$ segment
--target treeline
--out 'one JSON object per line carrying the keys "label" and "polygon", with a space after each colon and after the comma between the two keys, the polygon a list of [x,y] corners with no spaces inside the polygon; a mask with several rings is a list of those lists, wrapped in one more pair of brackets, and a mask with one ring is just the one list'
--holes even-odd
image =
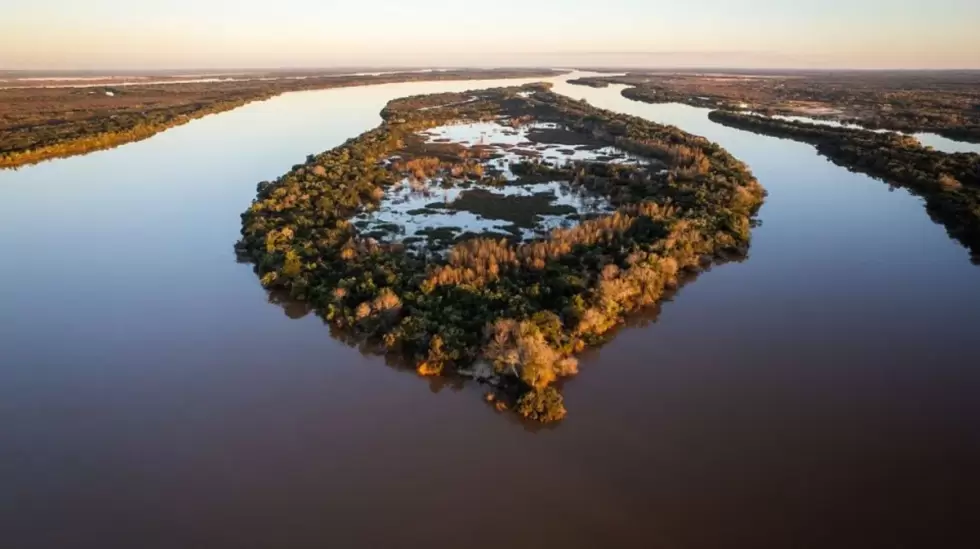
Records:
{"label": "treeline", "polygon": [[870,114],[859,118],[845,118],[842,122],[860,125],[870,129],[883,129],[907,133],[928,132],[936,133],[950,139],[976,143],[980,142],[980,116],[967,117],[960,114],[946,111],[938,113],[911,109],[894,112]]}
{"label": "treeline", "polygon": [[[538,421],[555,421],[566,415],[563,400],[553,383],[577,371],[574,354],[600,341],[631,312],[657,302],[685,270],[696,270],[718,258],[746,253],[752,217],[763,200],[764,191],[744,165],[714,143],[670,127],[600,109],[557,95],[540,86],[408,98],[391,102],[383,111],[384,124],[330,151],[311,157],[274,182],[259,183],[257,198],[244,214],[238,252],[254,264],[263,284],[309,302],[332,325],[366,340],[377,341],[425,375],[450,375],[481,370],[498,389],[497,402],[507,403],[522,415]],[[515,173],[544,175],[606,195],[619,208],[614,213],[551,233],[550,238],[522,243],[479,237],[460,242],[444,256],[379,242],[360,234],[348,220],[357,213],[376,207],[385,189],[416,169],[425,176],[448,173],[454,168],[445,161],[389,162],[417,132],[443,124],[505,118],[510,121],[547,121],[652,159],[648,165],[633,166],[583,162],[558,169],[534,160],[514,166]],[[458,163],[469,166],[470,158],[462,154]],[[482,176],[466,170],[467,178]]]}
{"label": "treeline", "polygon": [[466,70],[353,77],[334,76],[304,79],[258,80],[227,83],[179,84],[146,87],[112,88],[112,97],[106,96],[102,88],[16,89],[0,90],[0,168],[10,168],[108,148],[147,138],[159,132],[207,115],[234,109],[251,102],[265,100],[286,92],[425,80],[459,80],[550,76],[556,74],[548,70]]}
{"label": "treeline", "polygon": [[718,100],[680,93],[664,87],[644,86],[642,87],[629,87],[622,90],[621,95],[629,99],[650,103],[685,103],[704,108],[714,108],[718,106]]}
{"label": "treeline", "polygon": [[621,91],[622,96],[632,100],[650,103],[683,103],[706,108],[716,108],[726,100],[711,97],[695,96],[688,93],[681,92],[664,85],[643,82],[635,76],[607,77],[588,77],[569,80],[567,83],[597,88],[604,88],[612,84],[622,84],[628,86]]}
{"label": "treeline", "polygon": [[571,79],[567,80],[568,85],[569,84],[598,88],[606,88],[611,84],[607,81],[599,78],[591,77],[585,77],[581,78]]}
{"label": "treeline", "polygon": [[904,187],[925,199],[927,209],[931,216],[946,227],[949,234],[967,247],[975,258],[980,258],[980,155],[971,153],[947,153],[923,146],[915,137],[894,133],[844,128],[775,119],[725,111],[714,111],[709,114],[710,119],[721,124],[762,134],[802,141],[815,145],[819,152],[841,166],[880,178],[892,184]]}
{"label": "treeline", "polygon": [[772,70],[756,74],[680,73],[672,71],[582,78],[571,83],[593,86],[615,83],[630,86],[621,92],[626,98],[653,103],[678,102],[707,108],[733,110],[744,104],[754,111],[769,114],[800,115],[839,120],[872,129],[885,129],[909,133],[932,132],[954,139],[980,143],[980,71],[886,72],[856,71],[852,72],[802,71],[774,74]]}
{"label": "treeline", "polygon": [[208,115],[234,109],[256,100],[268,98],[256,96],[248,99],[235,99],[215,102],[204,105],[191,105],[177,108],[156,110],[142,113],[125,114],[84,121],[76,124],[61,124],[46,128],[34,127],[20,128],[6,132],[4,144],[0,153],[0,168],[10,168],[37,163],[49,159],[66,157],[115,147],[127,143],[145,139],[160,132]]}

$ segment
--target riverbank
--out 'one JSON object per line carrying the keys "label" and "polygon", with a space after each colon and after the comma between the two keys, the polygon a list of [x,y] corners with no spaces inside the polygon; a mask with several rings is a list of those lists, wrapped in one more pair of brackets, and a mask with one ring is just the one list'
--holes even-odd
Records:
{"label": "riverbank", "polygon": [[746,109],[770,115],[805,116],[859,125],[869,129],[880,129],[909,133],[934,133],[950,139],[980,144],[980,91],[980,71],[951,71],[739,71],[716,73],[692,71],[640,71],[614,76],[592,76],[568,83],[598,87],[612,83],[629,86],[621,92],[628,98],[653,103],[675,102],[715,109]]}
{"label": "riverbank", "polygon": [[944,225],[952,238],[956,239],[971,251],[975,261],[980,261],[980,155],[971,153],[946,153],[925,147],[913,137],[900,134],[830,126],[724,111],[712,111],[708,118],[717,123],[760,134],[806,142],[815,146],[819,153],[847,169],[864,173],[908,189],[913,193],[924,198],[927,211],[938,222]]}
{"label": "riverbank", "polygon": [[66,157],[109,148],[144,139],[160,132],[205,116],[234,109],[251,102],[264,100],[289,92],[421,81],[475,80],[552,77],[561,71],[537,69],[495,69],[491,70],[457,70],[311,77],[302,79],[253,80],[187,83],[135,87],[107,86],[94,90],[86,88],[16,88],[0,90],[0,169],[23,166],[54,158]]}

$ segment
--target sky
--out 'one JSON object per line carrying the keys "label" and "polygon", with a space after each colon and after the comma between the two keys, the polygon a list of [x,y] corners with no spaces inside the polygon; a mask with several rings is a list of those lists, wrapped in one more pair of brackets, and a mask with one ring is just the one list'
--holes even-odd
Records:
{"label": "sky", "polygon": [[812,68],[980,68],[980,0],[812,0],[807,2],[766,0],[596,0],[493,0],[485,2],[432,0],[136,0],[5,0],[0,19],[0,69],[145,69],[290,68],[433,66],[557,66]]}

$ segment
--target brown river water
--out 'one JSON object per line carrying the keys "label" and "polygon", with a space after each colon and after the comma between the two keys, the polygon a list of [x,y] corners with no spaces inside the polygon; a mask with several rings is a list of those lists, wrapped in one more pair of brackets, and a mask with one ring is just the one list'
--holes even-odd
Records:
{"label": "brown river water", "polygon": [[558,78],[555,90],[605,107],[673,124],[716,141],[747,163],[770,193],[747,260],[714,268],[582,359],[581,374],[563,386],[570,414],[558,427],[533,428],[482,403],[480,387],[445,385],[394,369],[332,337],[321,321],[298,306],[271,302],[249,266],[236,263],[232,246],[258,181],[276,177],[304,158],[375,126],[386,101],[406,95],[513,84],[518,81],[413,83],[295,93],[205,118],[123,147],[0,173],[0,541],[2,549],[65,548],[587,548],[973,548],[980,542],[980,270],[910,194],[829,163],[808,145],[743,132],[711,123],[702,108],[635,103],[619,96],[620,88],[594,89],[568,85]]}

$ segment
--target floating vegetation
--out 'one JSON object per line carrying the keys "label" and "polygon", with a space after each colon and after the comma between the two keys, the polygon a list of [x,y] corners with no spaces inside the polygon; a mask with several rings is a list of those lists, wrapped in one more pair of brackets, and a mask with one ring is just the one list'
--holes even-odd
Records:
{"label": "floating vegetation", "polygon": [[660,301],[683,274],[748,251],[751,221],[765,193],[746,167],[717,145],[674,128],[607,111],[550,92],[543,84],[519,87],[413,97],[392,101],[382,112],[382,125],[299,165],[274,182],[259,183],[257,198],[244,214],[238,253],[253,263],[263,285],[309,303],[348,340],[376,342],[389,353],[407,361],[422,376],[470,376],[495,387],[494,406],[515,411],[534,421],[557,421],[567,413],[556,380],[577,373],[576,353],[603,340],[628,314]]}

